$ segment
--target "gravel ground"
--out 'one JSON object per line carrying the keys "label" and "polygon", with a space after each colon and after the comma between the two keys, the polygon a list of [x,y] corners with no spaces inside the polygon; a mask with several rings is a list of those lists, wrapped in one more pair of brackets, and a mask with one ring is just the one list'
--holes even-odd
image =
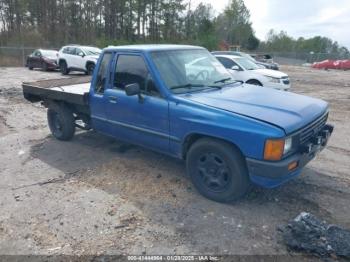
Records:
{"label": "gravel ground", "polygon": [[20,82],[62,77],[58,72],[29,71],[24,68],[0,68],[0,254],[70,254],[74,255],[101,254],[190,254],[291,255],[281,241],[277,228],[296,216],[302,211],[309,212],[325,220],[350,228],[350,181],[348,171],[350,167],[350,102],[350,72],[334,71],[320,71],[299,67],[282,67],[292,78],[293,91],[327,100],[330,104],[330,121],[336,128],[328,147],[313,161],[307,166],[300,177],[279,188],[272,190],[256,188],[244,199],[231,205],[220,204],[205,199],[195,191],[185,173],[185,168],[182,162],[141,148],[120,143],[93,132],[79,132],[71,142],[59,142],[50,135],[46,121],[46,110],[37,104],[31,104],[22,98]]}

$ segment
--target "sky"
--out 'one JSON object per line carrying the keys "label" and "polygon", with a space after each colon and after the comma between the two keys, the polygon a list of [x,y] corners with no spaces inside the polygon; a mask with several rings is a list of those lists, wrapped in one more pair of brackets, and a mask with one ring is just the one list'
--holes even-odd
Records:
{"label": "sky", "polygon": [[[245,4],[250,11],[251,15],[251,22],[258,38],[262,40],[266,39],[267,32],[272,29],[278,32],[282,30],[287,32],[290,35],[296,38],[301,37],[311,37],[319,35],[328,37],[342,45],[350,48],[350,0],[244,0]],[[222,11],[230,0],[191,0],[193,8],[201,2],[211,4],[217,12]]]}

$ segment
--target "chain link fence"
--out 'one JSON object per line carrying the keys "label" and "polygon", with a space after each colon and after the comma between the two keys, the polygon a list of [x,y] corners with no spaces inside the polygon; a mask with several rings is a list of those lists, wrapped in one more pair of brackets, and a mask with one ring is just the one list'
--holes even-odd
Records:
{"label": "chain link fence", "polygon": [[328,59],[333,60],[341,60],[350,59],[350,55],[348,55],[344,54],[344,55],[328,53],[317,53],[309,52],[311,53],[303,52],[270,52],[270,53],[274,58],[275,61],[280,64],[291,65],[301,65],[305,63],[311,63],[323,61]]}
{"label": "chain link fence", "polygon": [[[291,65],[301,65],[305,63],[310,63],[322,61],[327,59],[338,60],[350,59],[350,55],[344,55],[324,53],[314,53],[292,52],[265,52],[271,54],[276,62],[280,64]],[[25,66],[27,57],[29,55],[35,50],[40,48],[30,47],[18,47],[0,46],[0,66]],[[46,48],[48,49],[59,50],[59,48],[55,47]]]}
{"label": "chain link fence", "polygon": [[[27,57],[35,50],[40,48],[30,47],[18,47],[0,46],[0,66],[6,67],[25,66]],[[49,49],[58,50],[58,48],[47,48]]]}

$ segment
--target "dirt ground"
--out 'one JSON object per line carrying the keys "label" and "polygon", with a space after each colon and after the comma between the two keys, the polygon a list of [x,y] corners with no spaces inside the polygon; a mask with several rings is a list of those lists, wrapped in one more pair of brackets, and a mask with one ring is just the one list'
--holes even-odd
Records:
{"label": "dirt ground", "polygon": [[350,72],[336,71],[320,71],[299,67],[282,67],[291,76],[293,92],[321,98],[330,103],[330,122],[335,125],[335,131],[327,148],[307,166],[300,177],[279,188],[271,190],[256,188],[245,198],[237,203],[226,205],[209,201],[197,193],[186,176],[184,164],[180,161],[140,148],[120,143],[93,132],[79,132],[71,142],[59,142],[51,136],[46,123],[46,109],[37,104],[31,104],[22,98],[20,82],[62,77],[58,72],[30,71],[24,68],[0,68],[0,254],[78,254],[220,254],[259,255],[290,254],[283,244],[277,228],[304,211],[309,212],[329,222],[350,228],[350,179],[349,175],[350,161]]}

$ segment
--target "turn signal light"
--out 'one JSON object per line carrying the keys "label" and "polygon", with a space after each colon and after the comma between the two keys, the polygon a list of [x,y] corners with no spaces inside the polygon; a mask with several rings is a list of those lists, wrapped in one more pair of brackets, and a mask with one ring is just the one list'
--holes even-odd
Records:
{"label": "turn signal light", "polygon": [[298,163],[297,161],[294,161],[288,164],[288,170],[291,171],[295,169],[296,167],[297,169]]}
{"label": "turn signal light", "polygon": [[281,160],[282,156],[283,156],[285,140],[283,139],[280,139],[276,140],[266,140],[265,145],[264,154],[264,158],[265,160],[276,161]]}

